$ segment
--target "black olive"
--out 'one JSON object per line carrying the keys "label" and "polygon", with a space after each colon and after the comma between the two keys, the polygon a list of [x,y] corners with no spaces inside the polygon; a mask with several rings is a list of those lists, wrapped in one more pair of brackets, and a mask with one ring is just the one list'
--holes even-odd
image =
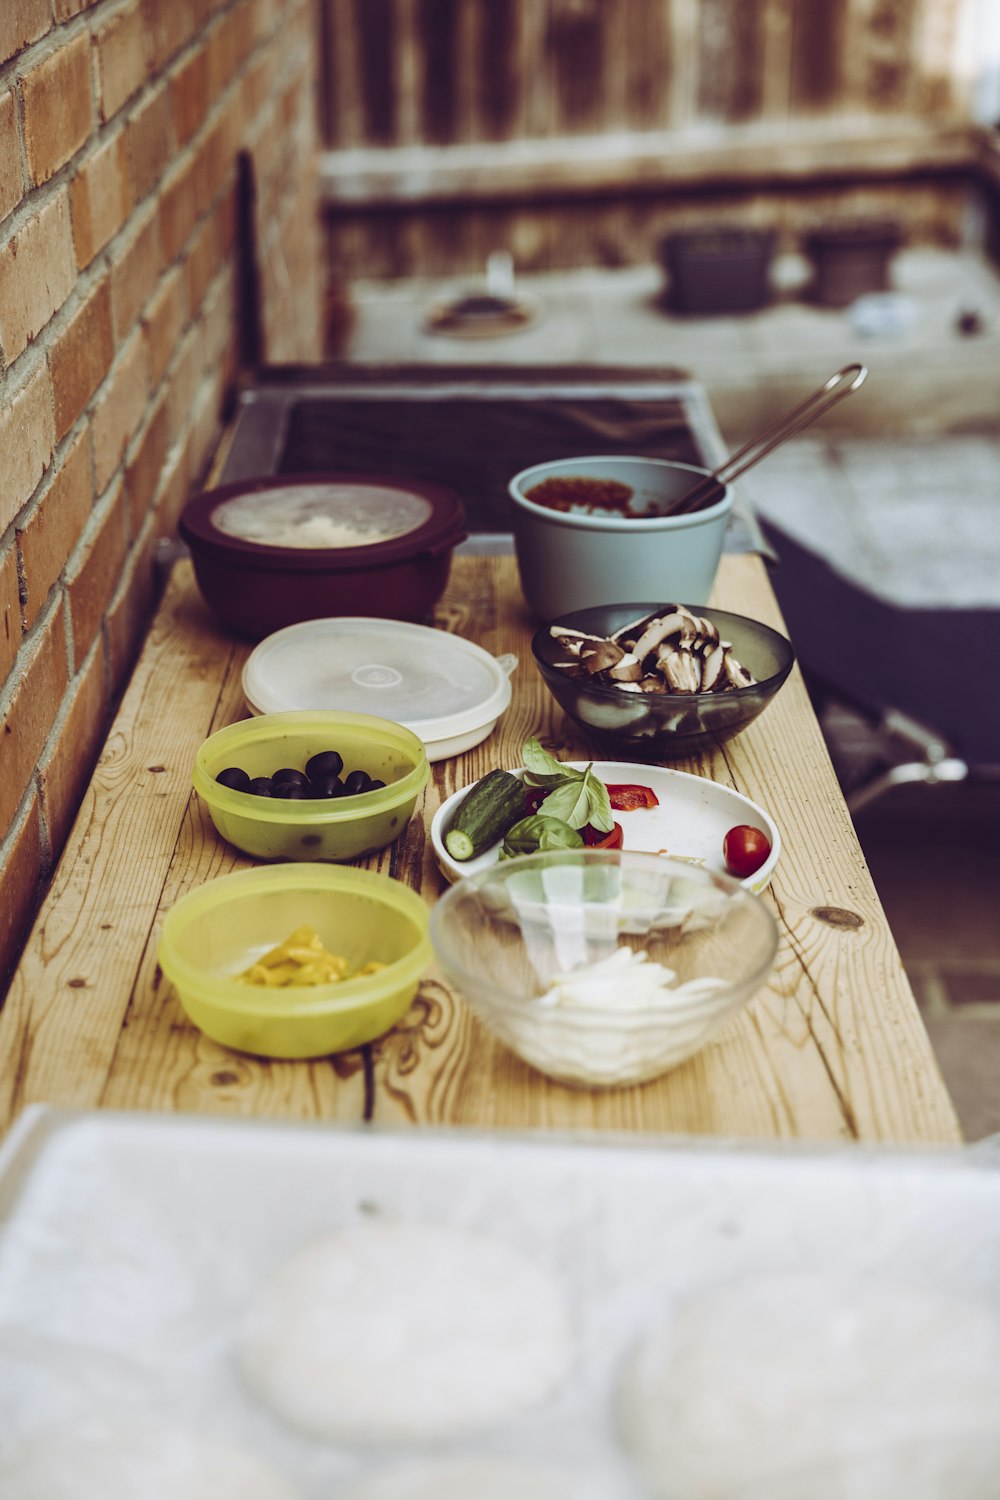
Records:
{"label": "black olive", "polygon": [[371,779],[368,773],[363,770],[354,770],[343,780],[343,794],[348,796],[360,794],[370,789]]}
{"label": "black olive", "polygon": [[368,791],[382,788],[387,784],[382,780],[378,779],[373,779],[369,784]]}
{"label": "black olive", "polygon": [[272,784],[276,787],[283,784],[296,784],[306,788],[309,778],[300,770],[286,767],[273,772],[271,778]]}
{"label": "black olive", "polygon": [[321,776],[328,776],[339,777],[343,767],[343,758],[336,750],[328,750],[316,753],[307,761],[305,770],[311,780]]}
{"label": "black olive", "polygon": [[313,774],[309,780],[310,796],[317,798],[334,798],[342,795],[342,786],[338,777],[334,775]]}
{"label": "black olive", "polygon": [[221,771],[215,778],[218,783],[230,789],[241,791],[249,791],[250,783],[250,777],[242,768],[230,767]]}
{"label": "black olive", "polygon": [[272,780],[272,796],[284,800],[308,800],[310,794],[308,786],[296,782],[286,781],[277,783]]}
{"label": "black olive", "polygon": [[272,783],[270,778],[265,776],[260,776],[252,779],[247,789],[251,794],[261,797],[271,797],[273,793]]}

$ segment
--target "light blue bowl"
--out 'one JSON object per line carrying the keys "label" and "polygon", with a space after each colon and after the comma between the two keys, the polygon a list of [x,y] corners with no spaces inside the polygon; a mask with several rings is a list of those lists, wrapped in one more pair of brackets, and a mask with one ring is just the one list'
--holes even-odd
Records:
{"label": "light blue bowl", "polygon": [[[569,612],[630,598],[682,599],[691,604],[706,603],[714,583],[734,494],[728,487],[714,503],[692,513],[672,516],[661,512],[709,472],[696,467],[664,460],[604,455],[547,462],[521,471],[510,481],[509,492],[514,502],[514,542],[522,589],[527,603],[536,615],[547,622]],[[560,511],[530,499],[530,492],[548,479],[618,480],[633,491],[630,507],[637,515],[591,514],[582,509]]]}

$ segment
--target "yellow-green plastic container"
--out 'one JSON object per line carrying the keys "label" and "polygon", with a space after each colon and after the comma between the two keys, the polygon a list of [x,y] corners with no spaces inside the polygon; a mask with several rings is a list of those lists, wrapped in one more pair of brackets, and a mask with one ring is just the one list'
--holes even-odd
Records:
{"label": "yellow-green plastic container", "polygon": [[[191,1020],[212,1039],[236,1050],[277,1058],[307,1058],[352,1049],[386,1033],[406,1011],[431,960],[427,905],[417,893],[397,880],[373,871],[318,864],[292,863],[236,872],[216,879],[183,896],[165,916],[157,959]],[[344,957],[352,971],[374,959],[388,966],[375,974],[312,987],[267,989],[238,982],[235,976],[303,925],[313,926],[327,950]]]}
{"label": "yellow-green plastic container", "polygon": [[[305,710],[260,715],[228,726],[209,737],[197,752],[192,779],[221,837],[256,859],[347,861],[384,848],[402,833],[413,813],[418,797],[430,776],[425,746],[414,733],[393,721],[359,713]],[[237,765],[251,777],[270,775],[284,766],[302,770],[313,753],[334,749],[343,756],[346,771],[363,769],[386,786],[357,796],[318,800],[286,801],[257,797],[225,787],[214,780],[220,771]]]}

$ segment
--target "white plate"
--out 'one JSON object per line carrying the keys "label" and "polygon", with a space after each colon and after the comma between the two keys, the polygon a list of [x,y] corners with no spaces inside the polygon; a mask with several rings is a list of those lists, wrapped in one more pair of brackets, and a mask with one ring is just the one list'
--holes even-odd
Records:
{"label": "white plate", "polygon": [[[656,808],[614,813],[623,830],[624,848],[701,861],[711,871],[727,873],[722,851],[724,835],[734,826],[744,824],[759,828],[771,842],[771,854],[759,869],[741,883],[758,895],[769,884],[780,854],[780,834],[772,819],[760,806],[731,789],[701,776],[644,764],[597,761],[592,764],[595,774],[606,784],[639,784],[651,787],[660,801]],[[472,860],[457,862],[446,852],[443,839],[458,806],[471,788],[466,787],[453,794],[438,808],[431,825],[431,841],[442,873],[450,882],[488,867],[498,859],[500,842]],[[578,761],[565,763],[583,771],[589,762]]]}

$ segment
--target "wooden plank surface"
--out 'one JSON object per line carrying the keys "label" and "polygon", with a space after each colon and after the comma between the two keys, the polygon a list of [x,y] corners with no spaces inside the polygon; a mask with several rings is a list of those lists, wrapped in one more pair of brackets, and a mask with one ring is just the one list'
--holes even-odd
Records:
{"label": "wooden plank surface", "polygon": [[[154,960],[161,916],[187,889],[251,862],[219,841],[189,784],[196,748],[210,731],[244,714],[239,675],[249,649],[216,626],[202,604],[188,563],[179,563],[0,1016],[0,1129],[30,1102],[332,1120],[674,1132],[766,1139],[955,1142],[959,1129],[797,671],[762,718],[713,754],[679,766],[729,784],[767,807],[783,833],[783,855],[769,895],[782,930],[778,961],[768,989],[695,1058],[662,1079],[636,1088],[591,1093],[548,1082],[491,1039],[432,969],[405,1020],[386,1039],[356,1052],[308,1063],[270,1062],[233,1053],[205,1039],[187,1020]],[[465,755],[439,764],[405,836],[368,863],[418,885],[431,903],[444,888],[425,833],[438,802],[494,765],[517,766],[524,739],[538,733],[562,758],[599,751],[574,732],[533,669],[529,644],[533,624],[521,600],[513,558],[460,557],[436,623],[520,659],[513,702],[491,738]],[[781,626],[774,599],[759,558],[726,556],[715,602]]]}

